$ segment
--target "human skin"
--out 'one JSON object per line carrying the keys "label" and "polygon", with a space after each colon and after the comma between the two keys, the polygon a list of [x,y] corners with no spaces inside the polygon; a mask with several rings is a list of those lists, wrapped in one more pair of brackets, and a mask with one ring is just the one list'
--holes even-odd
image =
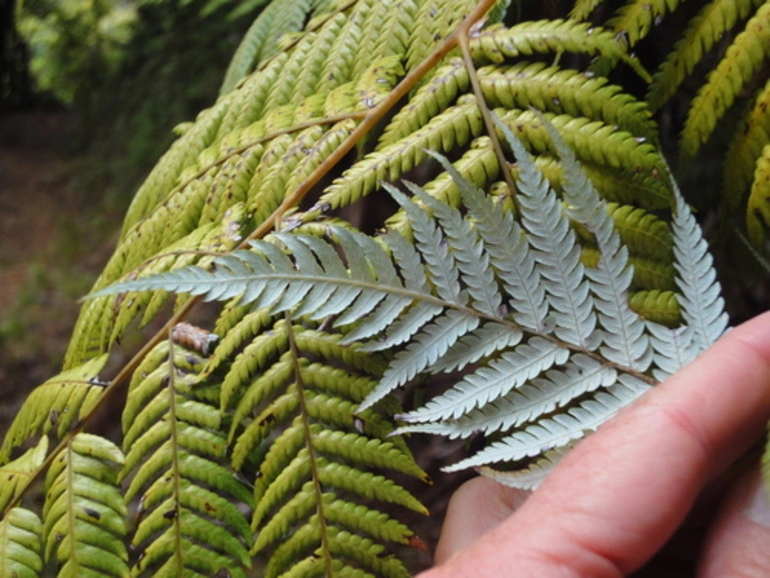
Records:
{"label": "human skin", "polygon": [[[730,331],[698,359],[629,406],[575,448],[531,496],[480,477],[461,487],[451,501],[436,554],[436,567],[422,574],[420,578],[479,577],[556,578],[615,578],[630,575],[653,559],[681,526],[704,489],[716,487],[743,454],[762,437],[770,414],[770,311]],[[756,465],[732,478],[692,571],[683,575],[701,578],[770,577],[770,508]],[[650,575],[665,576],[662,571]]]}

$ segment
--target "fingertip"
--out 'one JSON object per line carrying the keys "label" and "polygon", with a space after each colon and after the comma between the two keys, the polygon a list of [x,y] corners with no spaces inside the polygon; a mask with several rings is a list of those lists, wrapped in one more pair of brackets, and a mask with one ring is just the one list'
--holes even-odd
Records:
{"label": "fingertip", "polygon": [[728,495],[706,540],[697,576],[701,578],[721,578],[727,576],[739,576],[749,578],[757,578],[770,576],[770,497],[757,468],[754,468],[738,480]]}
{"label": "fingertip", "polygon": [[497,526],[519,508],[529,496],[529,492],[506,487],[481,475],[466,482],[453,494],[449,504],[434,558],[436,564],[443,564],[455,553],[467,547],[486,532]]}

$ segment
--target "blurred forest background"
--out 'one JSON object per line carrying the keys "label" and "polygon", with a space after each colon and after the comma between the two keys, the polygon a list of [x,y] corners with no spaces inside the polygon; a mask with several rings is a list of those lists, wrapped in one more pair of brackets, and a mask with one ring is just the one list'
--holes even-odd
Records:
{"label": "blurred forest background", "polygon": [[173,126],[192,119],[216,99],[227,66],[242,37],[260,9],[261,1],[235,2],[204,0],[0,0],[0,382],[3,394],[0,404],[0,431],[4,431],[19,402],[29,390],[57,371],[76,317],[79,298],[86,293],[114,247],[124,211],[138,185],[174,139]]}

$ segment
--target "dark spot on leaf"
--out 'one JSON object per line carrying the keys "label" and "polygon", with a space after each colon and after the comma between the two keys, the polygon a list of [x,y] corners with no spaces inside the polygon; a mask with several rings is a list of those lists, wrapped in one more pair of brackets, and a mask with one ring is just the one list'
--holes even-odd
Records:
{"label": "dark spot on leaf", "polygon": [[176,518],[178,516],[178,512],[175,508],[170,510],[166,511],[163,515],[164,518],[168,520],[172,520]]}
{"label": "dark spot on leaf", "polygon": [[272,413],[270,413],[260,420],[258,424],[260,426],[268,424],[272,422],[276,419],[275,415]]}
{"label": "dark spot on leaf", "polygon": [[100,516],[101,517],[99,512],[91,508],[84,507],[83,509],[86,514],[90,517],[95,519],[96,520],[100,520]]}

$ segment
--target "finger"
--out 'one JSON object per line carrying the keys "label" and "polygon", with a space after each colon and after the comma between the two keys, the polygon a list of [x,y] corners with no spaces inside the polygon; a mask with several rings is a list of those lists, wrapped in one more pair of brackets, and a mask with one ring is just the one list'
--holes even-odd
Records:
{"label": "finger", "polygon": [[610,577],[622,576],[641,566],[669,537],[686,514],[703,485],[748,448],[762,433],[770,410],[770,313],[765,314],[730,332],[700,358],[656,388],[573,450],[518,512],[478,541],[452,558],[446,571],[435,569],[429,578],[447,575],[535,576],[539,578],[575,576]]}
{"label": "finger", "polygon": [[522,490],[513,490],[487,478],[479,477],[470,480],[462,485],[454,494],[449,503],[439,541],[436,548],[434,563],[439,564],[449,559],[452,554],[468,546],[480,536],[498,525],[523,504],[530,493]]}
{"label": "finger", "polygon": [[737,483],[726,499],[723,507],[705,544],[701,564],[697,574],[699,578],[719,578],[727,576],[755,577],[759,578],[770,576],[770,507],[767,489],[764,485],[758,468],[754,468]]}

